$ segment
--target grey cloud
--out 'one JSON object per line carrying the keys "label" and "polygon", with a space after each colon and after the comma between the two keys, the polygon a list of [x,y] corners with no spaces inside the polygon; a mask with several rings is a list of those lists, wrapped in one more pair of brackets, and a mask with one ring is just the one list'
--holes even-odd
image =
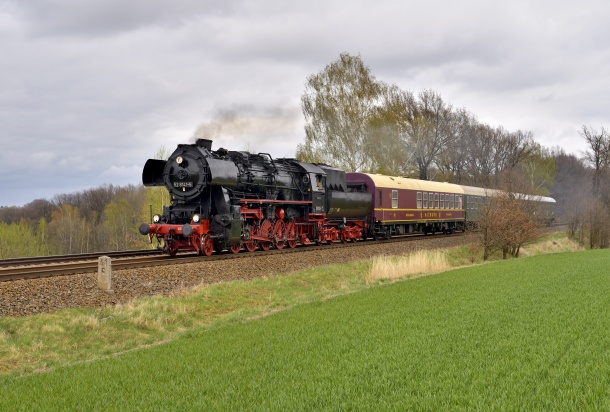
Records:
{"label": "grey cloud", "polygon": [[583,124],[609,124],[610,117],[604,111],[609,96],[610,40],[605,20],[610,6],[603,2],[585,0],[576,5],[566,3],[514,1],[500,4],[474,0],[455,2],[422,2],[317,0],[292,3],[278,0],[259,2],[143,1],[17,0],[0,3],[0,141],[8,150],[0,151],[1,192],[0,204],[22,203],[50,193],[68,192],[103,184],[139,183],[138,169],[162,144],[171,150],[176,144],[189,142],[199,124],[215,142],[214,146],[238,151],[247,147],[271,153],[275,157],[292,156],[304,136],[299,100],[307,76],[321,70],[343,52],[360,54],[377,78],[415,92],[428,88],[436,89],[452,105],[469,109],[482,120],[513,129],[534,130],[536,139],[548,146],[565,141],[567,151],[577,151],[580,143],[569,136]]}
{"label": "grey cloud", "polygon": [[34,0],[25,2],[20,2],[17,11],[27,23],[28,31],[36,36],[98,36],[119,34],[147,27],[164,26],[179,26],[195,16],[203,15],[210,16],[222,16],[230,13],[240,6],[239,2],[227,2],[184,0],[177,0],[170,2],[159,0],[132,0],[128,1],[118,0],[92,1],[70,0]]}

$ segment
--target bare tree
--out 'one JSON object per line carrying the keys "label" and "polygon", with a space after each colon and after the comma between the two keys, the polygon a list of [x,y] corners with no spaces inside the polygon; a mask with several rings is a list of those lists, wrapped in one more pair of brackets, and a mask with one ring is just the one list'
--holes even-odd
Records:
{"label": "bare tree", "polygon": [[465,183],[469,183],[466,172],[466,163],[468,156],[468,142],[473,130],[477,123],[476,117],[465,109],[462,108],[455,111],[451,114],[450,127],[452,128],[451,137],[448,141],[446,149],[441,152],[436,158],[435,163],[441,174],[441,180],[460,184]]}
{"label": "bare tree", "polygon": [[370,168],[370,157],[364,149],[370,136],[369,121],[379,101],[382,87],[359,56],[352,56],[343,52],[338,60],[330,64],[320,72],[308,77],[305,91],[301,100],[306,122],[305,128],[306,140],[304,147],[299,147],[298,152],[313,155],[337,167],[352,171],[366,170]]}
{"label": "bare tree", "polygon": [[579,133],[585,140],[589,146],[590,150],[584,153],[584,159],[594,167],[593,186],[594,193],[601,197],[603,194],[604,182],[603,178],[607,173],[610,166],[610,135],[606,129],[602,126],[599,132],[591,127],[583,126]]}
{"label": "bare tree", "polygon": [[412,92],[402,90],[396,86],[383,85],[381,95],[381,104],[375,108],[369,122],[369,131],[371,138],[367,142],[366,151],[371,155],[371,163],[370,172],[392,175],[408,175],[413,173],[412,163],[408,162],[408,149],[403,142],[406,135],[409,123],[412,119],[416,104]]}
{"label": "bare tree", "polygon": [[610,214],[606,205],[605,205],[599,200],[597,199],[590,204],[585,215],[585,229],[588,234],[590,248],[608,248],[610,245]]}
{"label": "bare tree", "polygon": [[484,124],[479,124],[472,129],[473,133],[469,137],[468,146],[467,171],[471,180],[471,184],[487,187],[499,187],[502,173],[511,170],[533,154],[535,146],[532,133],[519,130],[511,133],[500,127],[494,128]]}
{"label": "bare tree", "polygon": [[493,251],[501,249],[504,260],[510,255],[518,257],[522,246],[538,237],[541,223],[537,216],[540,216],[536,203],[532,202],[508,192],[502,191],[487,198],[481,209],[481,217],[478,223],[481,230],[480,242],[484,252],[484,260],[488,259]]}
{"label": "bare tree", "polygon": [[430,179],[429,173],[431,164],[436,161],[438,156],[445,150],[449,142],[455,136],[455,128],[453,127],[452,106],[444,102],[439,93],[431,90],[424,90],[418,94],[417,106],[407,129],[407,138],[405,142],[407,146],[407,150],[411,155],[417,165],[419,173],[419,179],[426,180]]}

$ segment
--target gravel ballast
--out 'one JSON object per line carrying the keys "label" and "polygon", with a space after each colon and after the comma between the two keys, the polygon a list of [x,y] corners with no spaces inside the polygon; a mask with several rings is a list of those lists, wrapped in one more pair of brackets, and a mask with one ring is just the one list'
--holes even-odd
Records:
{"label": "gravel ballast", "polygon": [[35,279],[10,281],[0,283],[0,316],[24,316],[40,313],[47,313],[64,308],[89,307],[103,307],[127,302],[138,297],[161,295],[168,296],[173,292],[200,284],[208,284],[228,281],[253,279],[259,277],[289,273],[310,267],[368,259],[380,255],[396,255],[411,252],[415,250],[447,248],[476,241],[476,235],[463,235],[444,237],[429,237],[420,241],[412,241],[385,243],[371,243],[361,242],[357,246],[345,248],[326,248],[322,246],[310,246],[302,253],[271,254],[259,253],[236,259],[209,261],[202,257],[201,262],[126,270],[116,270],[112,272],[112,293],[97,289],[97,274],[83,274]]}

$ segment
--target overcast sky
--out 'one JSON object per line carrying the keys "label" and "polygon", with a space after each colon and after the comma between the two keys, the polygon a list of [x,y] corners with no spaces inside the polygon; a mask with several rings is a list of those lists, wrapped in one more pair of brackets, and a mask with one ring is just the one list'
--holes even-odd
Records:
{"label": "overcast sky", "polygon": [[434,89],[452,106],[465,108],[489,125],[533,131],[535,140],[547,148],[559,146],[577,156],[586,148],[577,131],[584,125],[610,127],[610,25],[610,1],[481,1],[311,0],[304,2],[265,0],[252,1],[160,0],[0,0],[0,205],[22,205],[33,200],[109,184],[140,184],[143,164],[163,145],[172,152],[178,143],[189,143],[200,125],[213,135],[214,148],[268,152],[274,157],[294,157],[297,144],[304,142],[303,119],[300,104],[306,77],[323,69],[343,52],[361,56],[376,78],[416,93],[424,89]]}

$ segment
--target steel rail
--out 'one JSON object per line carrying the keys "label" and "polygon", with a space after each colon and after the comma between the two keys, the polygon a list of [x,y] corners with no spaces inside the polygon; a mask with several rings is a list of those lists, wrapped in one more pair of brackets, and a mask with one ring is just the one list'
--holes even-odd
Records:
{"label": "steel rail", "polygon": [[162,250],[156,249],[147,249],[145,250],[136,250],[122,251],[104,252],[88,253],[76,254],[62,255],[42,256],[22,258],[14,258],[0,259],[0,267],[24,265],[38,265],[40,264],[73,261],[78,260],[87,260],[96,259],[102,256],[108,256],[112,258],[116,258],[136,256],[154,255],[158,255],[162,254]]}

